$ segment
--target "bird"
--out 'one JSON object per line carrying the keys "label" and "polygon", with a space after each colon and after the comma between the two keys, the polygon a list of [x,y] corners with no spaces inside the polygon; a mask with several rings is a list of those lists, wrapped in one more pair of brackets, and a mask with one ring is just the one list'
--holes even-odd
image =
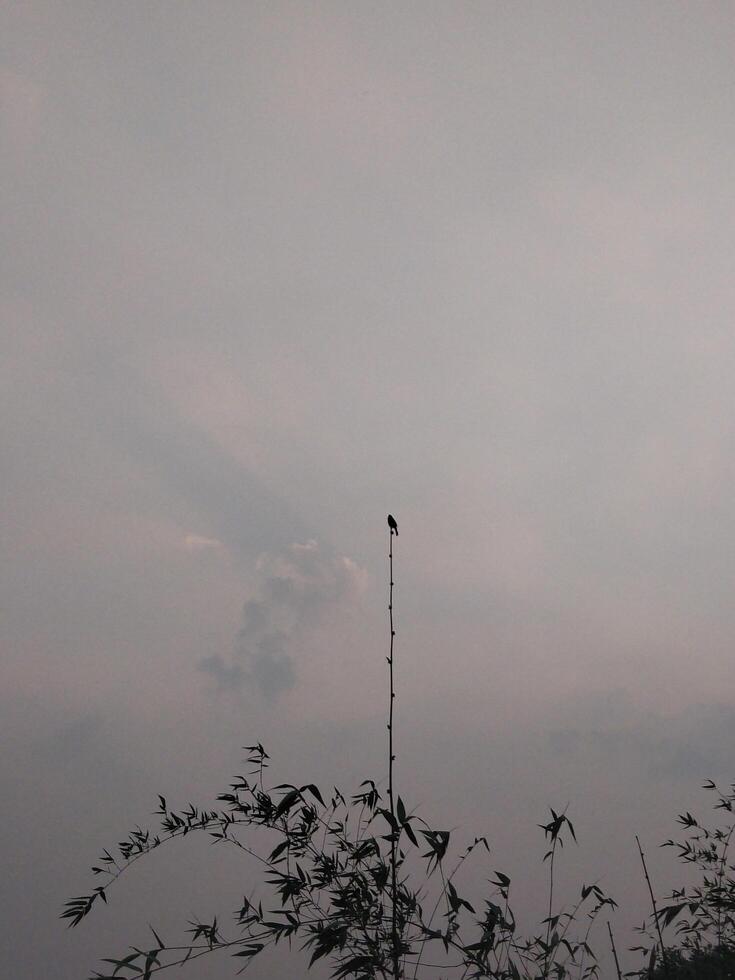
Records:
{"label": "bird", "polygon": [[392,535],[395,531],[395,535],[398,536],[398,526],[396,520],[390,513],[387,518],[388,525]]}

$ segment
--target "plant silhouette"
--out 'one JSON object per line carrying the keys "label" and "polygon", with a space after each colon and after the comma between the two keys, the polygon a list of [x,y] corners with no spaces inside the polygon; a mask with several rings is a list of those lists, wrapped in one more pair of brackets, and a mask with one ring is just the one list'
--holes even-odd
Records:
{"label": "plant silhouette", "polygon": [[[211,810],[190,804],[178,811],[159,795],[159,827],[153,830],[134,829],[116,848],[104,851],[91,871],[100,883],[88,893],[68,901],[61,915],[74,927],[108,899],[110,888],[140,859],[173,840],[199,832],[254,859],[262,871],[262,896],[245,898],[234,913],[234,927],[229,931],[216,919],[190,921],[181,941],[168,945],[151,926],[154,943],[130,946],[124,955],[104,959],[106,972],[94,972],[93,980],[149,980],[160,971],[220,952],[232,956],[238,973],[280,941],[297,942],[310,953],[309,967],[321,959],[330,961],[335,980],[399,980],[451,975],[460,980],[544,980],[569,977],[581,980],[599,976],[599,966],[589,940],[601,913],[614,911],[616,904],[596,883],[583,885],[577,902],[568,908],[556,907],[555,865],[565,840],[577,838],[567,814],[554,811],[541,827],[546,841],[545,861],[548,871],[547,915],[532,936],[521,936],[511,904],[511,877],[494,869],[482,904],[475,907],[458,889],[458,871],[489,848],[486,838],[477,836],[456,856],[450,831],[432,827],[409,807],[397,790],[395,778],[395,652],[393,539],[398,533],[396,519],[389,515],[389,627],[388,786],[385,800],[375,781],[367,779],[349,796],[336,789],[326,796],[315,783],[269,785],[270,757],[261,743],[246,746],[246,773],[236,776]],[[644,956],[645,968],[627,975],[660,980],[719,979],[731,975],[735,952],[735,883],[728,850],[733,829],[706,831],[689,814],[679,818],[689,835],[683,843],[668,841],[684,861],[702,869],[704,884],[690,892],[674,892],[668,904],[657,905],[640,844],[639,849],[653,905],[653,916],[640,930],[651,944],[633,947]],[[666,949],[662,931],[676,921],[680,945]],[[718,792],[718,807],[733,812],[735,785],[729,795]],[[612,929],[606,924],[619,980],[621,975]]]}

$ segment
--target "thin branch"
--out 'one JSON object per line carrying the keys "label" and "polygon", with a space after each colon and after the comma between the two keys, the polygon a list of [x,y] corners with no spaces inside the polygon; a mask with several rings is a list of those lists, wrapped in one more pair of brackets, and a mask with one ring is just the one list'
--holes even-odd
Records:
{"label": "thin branch", "polygon": [[610,939],[611,947],[615,965],[618,980],[622,980],[622,976],[613,934],[609,920],[607,923],[607,927]]}
{"label": "thin branch", "polygon": [[650,877],[648,871],[643,850],[638,835],[635,837],[651,901],[657,933],[661,950],[663,967],[665,976],[669,977],[668,963],[668,959],[662,933],[659,914]]}

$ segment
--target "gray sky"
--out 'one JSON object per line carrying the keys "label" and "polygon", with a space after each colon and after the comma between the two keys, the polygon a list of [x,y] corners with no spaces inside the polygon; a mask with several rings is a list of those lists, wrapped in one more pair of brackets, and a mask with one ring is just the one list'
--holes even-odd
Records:
{"label": "gray sky", "polygon": [[[2,549],[2,811],[6,872],[0,878],[8,976],[75,980],[139,939],[152,919],[174,930],[193,914],[226,913],[243,891],[226,862],[208,871],[213,851],[179,851],[119,889],[112,908],[69,935],[54,918],[64,900],[87,889],[89,864],[153,809],[156,793],[209,803],[240,767],[240,746],[260,739],[274,756],[276,781],[306,779],[350,788],[385,771],[386,512],[397,514],[398,732],[401,794],[466,839],[485,832],[495,847],[492,865],[519,875],[519,905],[534,916],[544,807],[568,805],[582,844],[567,855],[572,882],[599,878],[627,906],[615,920],[624,946],[643,909],[632,834],[646,837],[662,888],[681,876],[655,844],[674,833],[678,809],[707,810],[698,786],[705,776],[729,780],[735,729],[735,672],[731,671],[735,572],[735,284],[732,233],[735,217],[735,10],[730,3],[203,3],[5,4],[0,12]],[[228,961],[199,976],[229,977]],[[275,961],[253,977],[281,976]]]}

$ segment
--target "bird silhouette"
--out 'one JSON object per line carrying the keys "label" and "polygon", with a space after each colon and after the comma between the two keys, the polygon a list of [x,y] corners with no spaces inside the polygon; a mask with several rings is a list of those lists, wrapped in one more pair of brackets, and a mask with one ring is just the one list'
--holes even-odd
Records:
{"label": "bird silhouette", "polygon": [[396,520],[390,513],[387,518],[388,525],[392,535],[395,531],[395,535],[398,536],[398,526]]}

